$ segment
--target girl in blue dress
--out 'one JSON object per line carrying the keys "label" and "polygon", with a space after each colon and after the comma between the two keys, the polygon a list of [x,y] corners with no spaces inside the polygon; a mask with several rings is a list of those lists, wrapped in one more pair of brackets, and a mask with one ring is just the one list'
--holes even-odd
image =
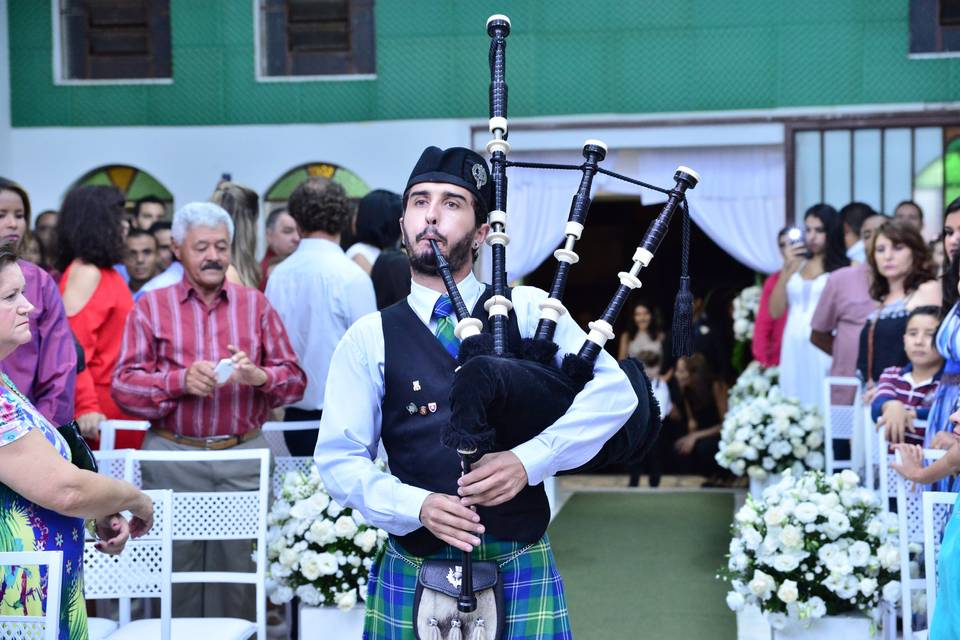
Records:
{"label": "girl in blue dress", "polygon": [[[960,405],[960,349],[960,301],[951,308],[942,322],[936,336],[936,347],[945,360],[944,370],[928,416],[928,425],[925,435],[924,448],[944,448],[954,444],[955,438],[950,421],[951,415]],[[937,491],[950,491],[954,482],[950,476],[944,476],[930,487]]]}
{"label": "girl in blue dress", "polygon": [[[960,514],[960,509],[954,509],[944,533],[937,561],[938,584],[936,601],[929,632],[929,640],[960,640]],[[931,484],[960,474],[960,440],[949,449],[945,455],[928,466],[924,467],[923,449],[920,445],[898,444],[893,447],[900,452],[902,463],[891,466],[904,477],[917,484]],[[960,432],[960,409],[948,417],[954,433]]]}

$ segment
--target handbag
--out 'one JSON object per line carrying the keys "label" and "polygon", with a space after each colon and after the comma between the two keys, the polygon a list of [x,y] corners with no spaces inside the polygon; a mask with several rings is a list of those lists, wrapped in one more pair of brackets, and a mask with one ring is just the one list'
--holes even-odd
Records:
{"label": "handbag", "polygon": [[77,422],[75,420],[56,428],[66,442],[71,452],[71,460],[78,468],[96,473],[98,472],[98,466],[96,460],[92,451],[87,443],[80,433]]}
{"label": "handbag", "polygon": [[457,600],[461,590],[462,573],[460,560],[426,560],[419,566],[413,609],[414,630],[417,640],[499,640],[504,636],[505,616],[503,585],[498,564],[492,561],[473,561],[472,566],[472,582],[477,601],[477,609],[469,614],[458,611]]}

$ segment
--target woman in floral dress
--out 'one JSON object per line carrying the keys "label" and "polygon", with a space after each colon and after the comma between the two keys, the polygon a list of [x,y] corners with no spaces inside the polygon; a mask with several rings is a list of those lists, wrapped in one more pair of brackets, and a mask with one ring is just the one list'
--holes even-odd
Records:
{"label": "woman in floral dress", "polygon": [[[115,554],[121,551],[129,535],[137,537],[149,531],[152,524],[152,503],[148,496],[129,484],[79,469],[70,463],[70,451],[62,436],[19,392],[5,375],[0,375],[0,552],[63,551],[61,604],[59,634],[60,640],[86,640],[88,636],[82,577],[82,566],[85,519],[90,519],[99,540],[96,545],[101,552]],[[0,360],[31,339],[27,317],[33,307],[23,294],[24,280],[13,251],[0,247]],[[0,566],[0,615],[41,616],[46,598],[47,581],[46,570],[35,566]],[[126,509],[134,515],[129,523],[118,513]]]}

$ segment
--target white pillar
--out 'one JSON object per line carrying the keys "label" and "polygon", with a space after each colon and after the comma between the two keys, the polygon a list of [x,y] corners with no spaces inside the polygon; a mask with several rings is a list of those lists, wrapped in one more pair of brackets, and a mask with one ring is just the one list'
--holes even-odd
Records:
{"label": "white pillar", "polygon": [[7,0],[0,0],[0,176],[12,177],[12,170],[10,154],[10,129],[11,125],[10,112],[10,64],[8,28],[7,19]]}

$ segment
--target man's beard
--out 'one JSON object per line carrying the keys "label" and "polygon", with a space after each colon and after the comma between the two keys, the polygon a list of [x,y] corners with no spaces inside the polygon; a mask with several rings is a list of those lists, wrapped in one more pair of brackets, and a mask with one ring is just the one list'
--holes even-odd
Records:
{"label": "man's beard", "polygon": [[472,259],[473,243],[472,234],[468,234],[461,240],[451,245],[448,242],[446,237],[438,233],[435,228],[428,227],[423,231],[417,234],[415,241],[411,242],[405,228],[403,232],[404,243],[408,250],[410,265],[414,272],[428,276],[439,276],[436,257],[431,247],[427,248],[421,255],[416,252],[417,243],[426,235],[432,235],[447,244],[447,252],[444,256],[448,263],[452,273],[457,273]]}

